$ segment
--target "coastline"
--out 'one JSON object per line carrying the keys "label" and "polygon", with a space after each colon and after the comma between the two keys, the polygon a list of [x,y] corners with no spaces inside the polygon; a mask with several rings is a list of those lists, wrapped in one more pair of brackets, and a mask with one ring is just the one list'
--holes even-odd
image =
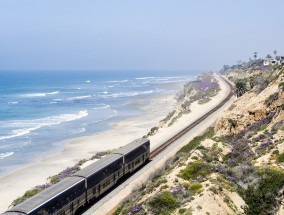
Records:
{"label": "coastline", "polygon": [[[111,129],[78,138],[67,140],[61,148],[61,150],[35,163],[27,165],[8,174],[0,177],[0,187],[1,193],[0,212],[4,212],[14,199],[22,195],[28,190],[36,186],[47,182],[47,178],[58,173],[68,167],[72,166],[80,160],[91,157],[98,152],[110,150],[117,148],[126,144],[137,138],[139,138],[148,133],[152,127],[157,125],[166,115],[176,107],[176,102],[173,95],[164,95],[153,97],[148,101],[144,99],[136,99],[131,102],[140,104],[143,115],[131,117],[111,124]],[[217,76],[221,90],[212,100],[205,104],[197,104],[197,102],[192,103],[191,108],[191,113],[185,114],[175,123],[171,126],[162,128],[153,136],[149,136],[151,143],[151,151],[159,145],[175,133],[176,133],[218,104],[225,96],[228,90],[222,80]],[[177,91],[182,89],[183,84],[177,84]]]}
{"label": "coastline", "polygon": [[131,117],[114,122],[110,124],[110,129],[89,135],[67,140],[55,150],[51,153],[47,154],[44,158],[33,163],[25,165],[9,172],[0,177],[0,188],[1,192],[0,197],[0,212],[4,212],[12,202],[14,200],[18,197],[23,195],[26,191],[36,186],[47,182],[47,178],[58,173],[66,168],[72,166],[82,159],[88,159],[98,152],[110,150],[117,148],[126,144],[137,138],[139,138],[148,133],[150,129],[154,126],[161,120],[171,111],[175,108],[176,102],[174,98],[175,94],[182,89],[184,83],[176,83],[174,87],[176,91],[171,94],[162,95],[150,97],[149,102],[145,99],[136,99],[131,101],[131,103],[139,104],[144,115]]}
{"label": "coastline", "polygon": [[[159,170],[163,166],[165,162],[173,156],[181,147],[185,145],[195,137],[199,135],[212,125],[224,110],[229,108],[235,98],[233,96],[221,109],[214,113],[201,123],[195,127],[182,138],[175,144],[169,146],[162,154],[158,155],[155,162],[151,162],[140,171],[117,188],[90,209],[83,214],[87,215],[91,215],[96,214],[100,215],[107,214],[112,214],[109,212],[114,212],[115,208],[129,195],[136,189],[141,186],[141,184],[145,183],[150,175]],[[148,137],[151,141],[151,151],[170,136],[179,131],[197,119],[216,106],[228,95],[230,91],[229,86],[227,86],[221,78],[217,76],[220,86],[221,90],[212,100],[205,104],[200,105],[196,102],[193,103],[191,107],[191,113],[184,115],[175,123],[170,127],[163,128],[158,131],[155,136]]]}

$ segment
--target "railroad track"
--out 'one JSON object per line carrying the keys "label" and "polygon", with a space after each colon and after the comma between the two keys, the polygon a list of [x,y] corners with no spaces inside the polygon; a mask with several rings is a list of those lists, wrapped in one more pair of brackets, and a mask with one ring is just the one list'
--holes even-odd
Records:
{"label": "railroad track", "polygon": [[233,91],[233,87],[231,83],[221,76],[220,77],[229,85],[230,89],[230,92],[226,98],[220,103],[215,107],[205,114],[189,125],[174,136],[162,144],[157,148],[151,152],[150,157],[150,159],[152,159],[156,157],[157,155],[163,151],[170,145],[185,134],[197,125],[203,121],[209,116],[220,108],[234,95]]}
{"label": "railroad track", "polygon": [[[233,87],[230,82],[229,82],[225,79],[222,76],[221,78],[229,85],[230,89],[230,92],[226,98],[219,104],[207,113],[189,125],[181,131],[171,138],[165,142],[157,148],[150,153],[150,159],[151,159],[155,158],[158,154],[165,150],[171,144],[182,136],[189,131],[194,127],[204,120],[209,116],[216,111],[226,103],[233,95]],[[111,191],[115,189],[120,185],[124,183],[128,178],[123,179],[125,180],[119,182],[119,184],[118,184],[109,191],[99,198],[101,199]],[[91,211],[88,212],[87,211],[93,206],[90,205],[89,207],[84,210],[81,214],[87,214],[88,215],[93,213],[95,212]],[[111,214],[111,212],[110,212],[106,214]]]}

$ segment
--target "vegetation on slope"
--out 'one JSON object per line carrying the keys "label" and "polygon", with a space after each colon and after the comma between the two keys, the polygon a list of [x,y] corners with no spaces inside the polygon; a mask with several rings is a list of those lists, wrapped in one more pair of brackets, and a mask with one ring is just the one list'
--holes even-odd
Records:
{"label": "vegetation on slope", "polygon": [[[283,92],[282,86],[284,74],[282,67],[268,69],[263,67],[261,72],[252,69],[247,72],[250,74],[233,75],[227,74],[233,82],[242,82],[243,91],[239,90],[239,100],[247,93],[253,94],[257,98],[264,90],[267,97],[262,102],[265,110],[255,118],[250,114],[237,116],[240,118],[227,118],[228,134],[221,135],[212,128],[202,135],[193,139],[190,143],[180,149],[176,154],[154,178],[149,180],[145,185],[122,204],[115,214],[210,214],[214,213],[235,214],[276,214],[280,208],[284,193],[284,151],[284,123]],[[265,89],[277,83],[279,92],[270,92]],[[250,117],[249,123],[243,123],[238,120],[243,117]],[[175,206],[169,208],[162,206],[168,201]],[[139,204],[140,212],[133,211]],[[234,104],[229,111],[234,111]],[[166,195],[166,200],[160,197]],[[150,204],[154,200],[155,204]],[[206,201],[206,205],[201,204]]]}

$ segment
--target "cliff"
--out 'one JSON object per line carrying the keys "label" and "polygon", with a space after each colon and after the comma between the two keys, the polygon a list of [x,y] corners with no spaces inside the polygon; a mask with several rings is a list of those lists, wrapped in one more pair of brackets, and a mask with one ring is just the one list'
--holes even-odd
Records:
{"label": "cliff", "polygon": [[195,138],[187,145],[180,149],[176,156],[169,160],[161,170],[152,176],[151,180],[137,188],[133,193],[117,210],[114,214],[221,214],[284,214],[284,209],[281,203],[284,199],[284,94],[284,68],[280,66],[276,68],[264,68],[231,69],[222,73],[235,84],[235,90],[238,97],[230,108],[220,116],[213,128],[209,128],[203,135]]}

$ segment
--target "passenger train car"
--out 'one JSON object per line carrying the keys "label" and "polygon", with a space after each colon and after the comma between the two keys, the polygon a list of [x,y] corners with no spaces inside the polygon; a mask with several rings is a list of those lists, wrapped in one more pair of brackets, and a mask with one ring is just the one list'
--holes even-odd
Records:
{"label": "passenger train car", "polygon": [[150,140],[142,138],[134,141],[116,150],[111,154],[106,156],[98,161],[77,172],[71,176],[65,179],[14,207],[5,212],[3,215],[34,215],[38,214],[71,215],[75,214],[78,209],[84,206],[91,201],[99,197],[109,189],[115,185],[119,179],[131,173],[144,164],[150,158]]}

